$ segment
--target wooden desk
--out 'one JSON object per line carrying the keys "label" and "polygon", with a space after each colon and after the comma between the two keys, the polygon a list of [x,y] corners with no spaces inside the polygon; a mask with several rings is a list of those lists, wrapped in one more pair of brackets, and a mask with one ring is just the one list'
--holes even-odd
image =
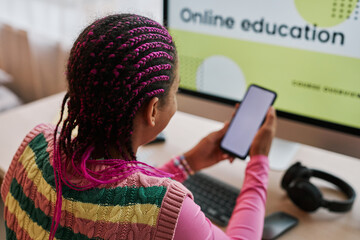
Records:
{"label": "wooden desk", "polygon": [[[266,214],[278,211],[284,211],[299,218],[299,225],[279,239],[322,239],[333,240],[359,239],[360,233],[360,201],[358,196],[351,212],[340,214],[331,213],[323,208],[311,214],[299,210],[289,199],[280,187],[280,182],[284,172],[270,170],[269,177],[268,197],[266,208]],[[53,122],[59,111],[63,94],[61,93],[6,112],[0,115],[0,153],[2,157],[0,161],[0,176],[3,177],[5,172],[8,167],[15,152],[26,133],[37,124],[43,122]],[[217,122],[180,112],[177,112],[165,130],[166,142],[164,143],[145,146],[140,148],[138,154],[140,159],[155,164],[160,165],[168,160],[173,156],[189,149],[208,133],[221,128],[222,123]],[[301,145],[293,161],[300,160],[306,167],[316,168],[333,173],[348,182],[355,188],[356,192],[360,194],[360,160],[307,146]],[[205,170],[205,172],[241,189],[246,162],[238,160],[231,164],[227,161],[222,162],[217,165]],[[341,198],[331,186],[321,181],[316,181],[317,186],[321,187],[327,198],[339,199]]]}

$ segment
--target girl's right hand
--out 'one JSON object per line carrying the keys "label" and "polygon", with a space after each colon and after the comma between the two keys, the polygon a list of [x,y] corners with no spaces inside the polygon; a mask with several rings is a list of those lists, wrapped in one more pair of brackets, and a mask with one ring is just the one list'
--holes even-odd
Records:
{"label": "girl's right hand", "polygon": [[263,155],[268,156],[273,138],[274,138],[276,130],[276,115],[274,107],[271,106],[267,113],[266,119],[264,123],[260,128],[255,136],[251,146],[250,151],[249,153],[250,157],[258,155]]}

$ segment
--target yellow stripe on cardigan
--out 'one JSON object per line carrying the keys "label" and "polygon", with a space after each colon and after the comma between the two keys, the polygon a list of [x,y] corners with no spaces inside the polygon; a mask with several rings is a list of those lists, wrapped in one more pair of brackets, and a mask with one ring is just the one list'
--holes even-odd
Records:
{"label": "yellow stripe on cardigan", "polygon": [[[146,224],[152,226],[156,226],[158,215],[160,210],[155,204],[137,204],[126,206],[105,206],[89,203],[85,203],[69,200],[62,197],[62,211],[66,211],[73,214],[77,218],[83,218],[88,220],[109,222],[116,223],[135,223]],[[36,164],[33,150],[28,145],[19,159],[19,161],[25,168],[28,179],[32,180],[38,191],[44,195],[53,205],[55,205],[56,193],[54,190],[46,181],[42,176],[41,171]]]}
{"label": "yellow stripe on cardigan", "polygon": [[[27,232],[29,236],[33,239],[48,239],[49,237],[49,232],[48,232],[36,223],[31,219],[29,217],[25,211],[21,208],[17,200],[13,197],[11,193],[8,193],[5,201],[7,209],[8,207],[9,212],[16,216],[19,225],[23,230]],[[18,220],[21,219],[21,221]]]}

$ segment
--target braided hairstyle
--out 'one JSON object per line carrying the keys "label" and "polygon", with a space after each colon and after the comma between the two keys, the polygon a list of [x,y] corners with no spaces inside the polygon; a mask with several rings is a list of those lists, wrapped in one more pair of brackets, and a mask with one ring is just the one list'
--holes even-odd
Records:
{"label": "braided hairstyle", "polygon": [[[60,219],[62,182],[74,189],[84,190],[105,183],[109,183],[109,178],[113,179],[115,172],[119,169],[120,163],[111,158],[110,151],[113,147],[119,152],[122,161],[133,162],[137,160],[132,147],[133,120],[136,114],[142,106],[156,95],[162,105],[174,81],[177,61],[175,45],[167,30],[158,23],[146,17],[130,14],[116,14],[97,20],[84,29],[75,42],[71,50],[67,68],[68,91],[63,100],[60,119],[55,129],[54,160],[54,170],[57,193],[57,200],[50,239],[54,236]],[[109,165],[107,174],[103,175],[90,172],[86,167],[86,163],[95,163],[90,158],[92,151],[97,148],[103,149],[105,160],[96,162]],[[66,179],[65,166],[73,166],[76,173],[85,177],[90,183],[86,186],[76,186]],[[64,110],[67,103],[68,115],[63,122]],[[78,133],[76,137],[72,137],[72,133],[77,127]],[[61,121],[62,126],[59,138],[58,131]]]}
{"label": "braided hairstyle", "polygon": [[[109,144],[115,141],[118,150],[124,149],[122,156],[128,160],[128,155],[135,159],[131,144],[132,124],[135,115],[141,106],[155,95],[161,99],[165,96],[172,84],[174,77],[175,61],[176,57],[174,44],[166,29],[154,21],[144,17],[126,14],[119,14],[106,17],[92,24],[82,32],[76,41],[71,51],[67,71],[67,77],[69,85],[69,93],[65,98],[69,97],[68,106],[68,116],[63,125],[59,142],[67,157],[80,158],[87,148],[92,145],[102,145],[105,150],[105,157],[109,157]],[[75,127],[78,127],[78,134],[75,139],[71,140],[71,134]]]}

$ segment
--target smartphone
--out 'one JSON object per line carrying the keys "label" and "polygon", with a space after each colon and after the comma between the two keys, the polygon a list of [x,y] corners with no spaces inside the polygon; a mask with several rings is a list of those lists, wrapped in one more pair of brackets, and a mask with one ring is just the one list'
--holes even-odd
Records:
{"label": "smartphone", "polygon": [[298,224],[298,219],[284,212],[276,212],[266,217],[264,222],[264,226],[262,238],[264,240],[271,240],[275,239],[284,233]]}
{"label": "smartphone", "polygon": [[267,112],[270,107],[274,102],[277,96],[275,92],[256,85],[250,85],[239,107],[230,123],[229,127],[220,144],[222,150],[241,159],[245,159],[249,153],[251,144],[258,130],[264,122]]}

